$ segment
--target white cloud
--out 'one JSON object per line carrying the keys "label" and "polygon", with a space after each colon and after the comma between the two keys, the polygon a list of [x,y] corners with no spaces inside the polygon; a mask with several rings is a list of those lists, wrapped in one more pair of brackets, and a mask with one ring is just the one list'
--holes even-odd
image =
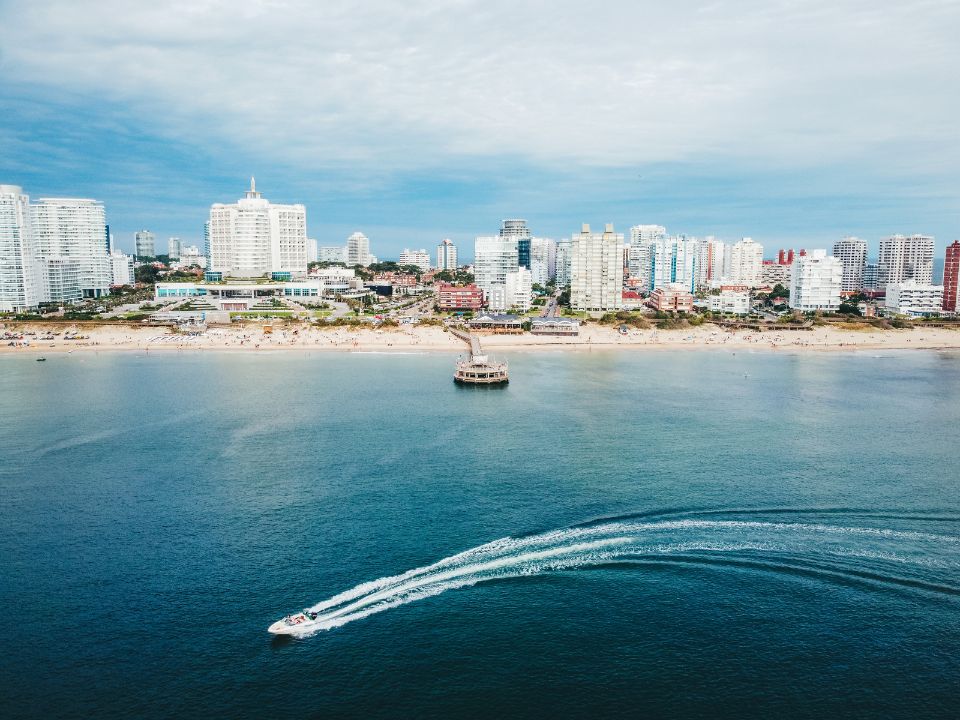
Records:
{"label": "white cloud", "polygon": [[33,0],[0,6],[0,82],[23,83],[119,102],[146,121],[150,131],[230,148],[239,146],[304,167],[350,166],[417,169],[439,165],[454,156],[511,156],[542,163],[628,164],[715,158],[757,165],[795,166],[865,162],[909,173],[949,168],[960,160],[960,141],[954,127],[960,108],[955,78],[960,65],[960,6],[952,0],[898,4],[843,0],[778,0],[734,2],[522,2],[499,0],[443,2],[225,1],[146,3],[139,10],[126,1]]}

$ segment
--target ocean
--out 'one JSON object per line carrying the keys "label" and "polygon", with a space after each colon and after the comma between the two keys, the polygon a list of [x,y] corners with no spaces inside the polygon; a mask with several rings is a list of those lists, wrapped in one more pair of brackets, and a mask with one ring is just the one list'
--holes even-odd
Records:
{"label": "ocean", "polygon": [[[454,355],[217,352],[93,353],[0,356],[0,607],[3,613],[0,713],[3,718],[662,717],[823,717],[954,718],[960,707],[960,354],[943,352],[754,353],[717,350],[510,353],[511,384],[503,388],[462,388],[451,383]],[[302,637],[272,637],[267,625],[305,607],[318,611],[319,629]]]}

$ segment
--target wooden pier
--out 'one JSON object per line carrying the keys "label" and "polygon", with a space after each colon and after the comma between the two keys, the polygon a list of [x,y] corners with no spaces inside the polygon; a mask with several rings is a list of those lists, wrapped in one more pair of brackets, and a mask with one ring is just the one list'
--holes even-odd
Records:
{"label": "wooden pier", "polygon": [[457,328],[449,328],[450,332],[456,337],[470,344],[470,359],[465,361],[457,361],[454,377],[454,382],[461,384],[478,385],[501,385],[509,382],[507,362],[492,361],[483,353],[479,338],[477,336]]}

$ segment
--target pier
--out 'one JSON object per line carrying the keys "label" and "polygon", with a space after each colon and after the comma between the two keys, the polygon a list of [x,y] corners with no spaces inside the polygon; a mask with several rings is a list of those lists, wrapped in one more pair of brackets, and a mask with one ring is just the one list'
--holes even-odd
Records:
{"label": "pier", "polygon": [[456,337],[470,344],[470,356],[469,360],[457,362],[454,378],[455,382],[460,384],[481,385],[501,385],[509,382],[508,371],[508,366],[506,362],[496,361],[491,360],[483,353],[479,337],[458,328],[449,328],[450,332]]}

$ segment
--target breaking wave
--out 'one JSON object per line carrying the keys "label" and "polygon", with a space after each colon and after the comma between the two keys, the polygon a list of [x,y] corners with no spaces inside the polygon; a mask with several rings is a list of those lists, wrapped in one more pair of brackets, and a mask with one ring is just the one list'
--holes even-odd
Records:
{"label": "breaking wave", "polygon": [[675,562],[710,564],[726,567],[748,567],[765,571],[814,574],[825,580],[840,578],[876,585],[960,596],[960,540],[958,536],[885,528],[840,526],[817,523],[683,518],[654,520],[647,516],[624,517],[609,521],[595,521],[570,528],[495,540],[424,566],[357,585],[309,608],[319,616],[303,634],[336,628],[380,612],[452,590],[491,580],[527,576],[601,565]]}

